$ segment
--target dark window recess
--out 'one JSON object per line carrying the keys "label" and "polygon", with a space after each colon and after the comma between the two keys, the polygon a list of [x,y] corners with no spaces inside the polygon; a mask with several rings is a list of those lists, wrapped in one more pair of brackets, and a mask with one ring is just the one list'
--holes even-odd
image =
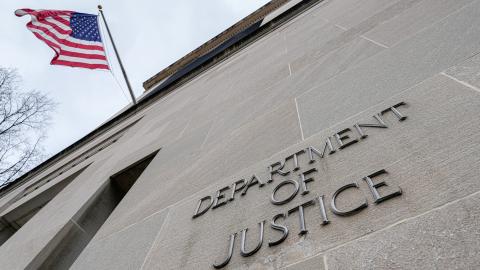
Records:
{"label": "dark window recess", "polygon": [[[81,173],[89,166],[87,166],[49,188],[41,193],[37,194],[3,216],[0,221],[0,245],[6,241],[19,229],[27,222],[42,208]],[[32,192],[39,188],[36,188],[31,191]],[[11,205],[12,204],[8,204],[7,207]]]}
{"label": "dark window recess", "polygon": [[[69,222],[63,233],[59,233],[53,243],[54,249],[37,269],[68,269],[73,263],[107,219],[136,181],[153,159],[158,151],[151,154],[110,177],[110,181],[106,183],[84,208],[83,212]],[[32,268],[37,268],[35,264]]]}
{"label": "dark window recess", "polygon": [[[44,178],[34,183],[27,188],[23,193],[28,193],[32,186],[41,186],[48,182],[52,179],[64,173],[73,168],[85,160],[93,156],[97,153],[107,148],[116,142],[135,124],[143,118],[141,117],[135,121],[109,137],[93,147],[92,147],[84,152],[76,158],[68,162]],[[29,172],[16,180],[11,182],[6,182],[0,185],[0,193],[5,190],[16,181],[21,179],[25,176],[28,177]],[[45,161],[48,163],[49,161]]]}

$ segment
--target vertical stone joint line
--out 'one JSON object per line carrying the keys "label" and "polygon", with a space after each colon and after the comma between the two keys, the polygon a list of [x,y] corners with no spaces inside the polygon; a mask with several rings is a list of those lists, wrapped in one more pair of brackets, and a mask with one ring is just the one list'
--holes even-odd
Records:
{"label": "vertical stone joint line", "polygon": [[302,126],[301,119],[299,112],[299,110],[298,103],[296,98],[295,96],[294,100],[296,108],[297,116],[299,124],[299,126],[301,134],[302,141],[304,141],[305,140]]}
{"label": "vertical stone joint line", "polygon": [[288,54],[288,46],[286,41],[287,41],[286,33],[283,33],[283,37],[285,49],[284,51],[285,55]]}
{"label": "vertical stone joint line", "polygon": [[335,24],[333,25],[345,31],[349,30],[348,29],[344,27],[337,24]]}
{"label": "vertical stone joint line", "polygon": [[328,270],[327,257],[325,254],[323,257],[324,269],[327,270]]}
{"label": "vertical stone joint line", "polygon": [[166,208],[168,209],[168,211],[164,220],[158,232],[153,241],[149,250],[145,256],[144,260],[139,270],[143,270],[147,262],[149,257],[157,242],[157,241],[161,234],[165,225],[168,221],[170,214],[170,209]]}
{"label": "vertical stone joint line", "polygon": [[377,41],[371,39],[363,35],[361,35],[361,39],[362,38],[373,43],[374,44],[384,48],[388,48],[386,49],[390,48],[388,46]]}
{"label": "vertical stone joint line", "polygon": [[213,128],[214,123],[212,122],[202,143],[200,147],[200,149],[203,149],[204,146],[207,141],[207,140],[209,137],[210,133]]}
{"label": "vertical stone joint line", "polygon": [[190,118],[188,122],[187,122],[185,126],[182,130],[178,136],[178,139],[182,138],[182,136],[183,136],[191,121],[193,117],[191,118]]}
{"label": "vertical stone joint line", "polygon": [[480,90],[479,88],[468,83],[460,80],[452,76],[445,73],[446,72],[441,72],[440,74],[456,82],[474,90],[478,92],[480,92]]}

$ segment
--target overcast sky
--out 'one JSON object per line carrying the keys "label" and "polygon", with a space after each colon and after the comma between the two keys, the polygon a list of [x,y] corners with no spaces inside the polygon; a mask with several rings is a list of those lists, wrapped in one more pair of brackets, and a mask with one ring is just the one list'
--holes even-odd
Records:
{"label": "overcast sky", "polygon": [[49,65],[54,53],[46,44],[35,38],[25,25],[30,20],[30,16],[16,17],[13,12],[19,8],[72,10],[87,13],[97,14],[97,5],[102,4],[106,17],[130,79],[134,91],[137,97],[143,92],[142,83],[153,75],[260,7],[269,0],[178,0],[142,1],[110,0],[101,2],[97,0],[59,1],[47,0],[17,0],[15,1],[3,1],[0,5],[0,66],[17,68],[23,79],[23,88],[39,90],[46,93],[58,103],[44,145],[48,155],[55,154],[93,130],[108,118],[127,105],[130,101],[126,87],[123,83],[120,70],[113,57],[111,46],[107,47],[111,62],[115,63],[112,70],[122,84],[123,92],[118,86],[110,72]]}

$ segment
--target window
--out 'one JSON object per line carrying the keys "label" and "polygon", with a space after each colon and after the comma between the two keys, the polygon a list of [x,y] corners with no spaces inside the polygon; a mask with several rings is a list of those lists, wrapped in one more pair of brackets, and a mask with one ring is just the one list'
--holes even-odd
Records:
{"label": "window", "polygon": [[111,176],[109,181],[106,184],[91,200],[85,208],[86,209],[67,225],[66,231],[58,241],[52,252],[44,260],[39,269],[68,269],[73,263],[120,202],[153,159],[158,152],[155,152],[129,166],[125,169]]}
{"label": "window", "polygon": [[[27,222],[42,208],[51,200],[73,180],[85,170],[90,165],[88,165],[55,184],[43,191],[39,190],[40,186],[33,186],[27,189],[16,197],[9,205],[1,219],[0,226],[0,245],[9,239],[11,235],[12,235]],[[49,180],[42,184],[46,184]],[[28,197],[25,195],[31,195]]]}

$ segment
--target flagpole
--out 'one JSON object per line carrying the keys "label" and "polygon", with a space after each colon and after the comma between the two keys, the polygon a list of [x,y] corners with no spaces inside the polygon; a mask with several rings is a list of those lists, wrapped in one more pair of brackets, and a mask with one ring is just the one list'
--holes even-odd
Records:
{"label": "flagpole", "polygon": [[137,102],[132,89],[127,75],[123,65],[120,57],[113,39],[107,23],[103,13],[102,6],[98,4],[98,8],[104,23],[111,42],[119,64],[125,80],[132,99],[134,105],[138,104],[137,103]]}

